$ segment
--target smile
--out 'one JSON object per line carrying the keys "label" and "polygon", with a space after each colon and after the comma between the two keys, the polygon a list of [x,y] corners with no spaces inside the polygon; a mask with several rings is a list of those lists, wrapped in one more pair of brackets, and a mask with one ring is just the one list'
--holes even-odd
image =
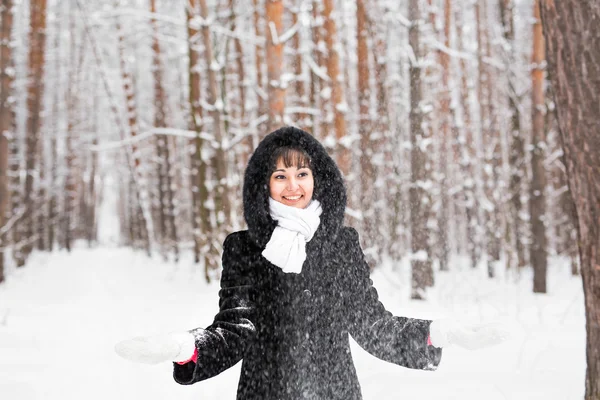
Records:
{"label": "smile", "polygon": [[282,196],[283,198],[287,200],[294,201],[299,200],[302,196],[303,195],[299,195],[295,196]]}

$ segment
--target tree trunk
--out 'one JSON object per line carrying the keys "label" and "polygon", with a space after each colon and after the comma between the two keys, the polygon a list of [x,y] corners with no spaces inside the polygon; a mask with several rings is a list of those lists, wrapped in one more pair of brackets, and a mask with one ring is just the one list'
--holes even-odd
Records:
{"label": "tree trunk", "polygon": [[[131,147],[131,154],[133,162],[132,169],[132,173],[131,188],[135,190],[134,194],[135,204],[133,209],[136,210],[132,217],[134,222],[133,223],[138,229],[133,231],[140,236],[134,240],[139,239],[141,247],[150,253],[151,249],[151,243],[154,233],[147,189],[145,182],[141,172],[141,159],[138,145],[134,142]],[[123,88],[125,95],[125,104],[127,111],[127,121],[131,138],[135,139],[139,134],[138,113],[137,114],[136,99],[133,84],[133,80],[127,64],[125,50],[125,39],[122,27],[117,22],[117,33],[118,39],[119,59]]]}
{"label": "tree trunk", "polygon": [[77,67],[76,48],[76,43],[75,38],[77,37],[75,25],[74,9],[69,9],[68,14],[70,37],[68,80],[66,90],[66,101],[67,129],[65,133],[65,174],[63,191],[62,192],[64,197],[61,229],[63,233],[64,245],[67,251],[71,251],[72,247],[74,223],[72,222],[75,210],[75,201],[76,191],[74,162],[75,158],[73,142],[74,140],[74,128],[77,124],[75,117],[78,104],[77,78],[79,71]]}
{"label": "tree trunk", "polygon": [[[515,267],[522,267],[526,266],[525,251],[523,244],[521,213],[523,207],[521,202],[522,180],[525,172],[524,153],[524,142],[521,130],[520,115],[518,104],[516,85],[518,84],[514,73],[517,48],[514,29],[514,0],[499,0],[500,15],[503,26],[504,37],[508,45],[508,54],[506,58],[506,66],[508,73],[508,98],[510,118],[509,138],[510,148],[509,159],[510,169],[510,181],[509,185],[510,201],[510,223],[509,227],[510,241],[515,250]],[[509,259],[508,267],[512,263]]]}
{"label": "tree trunk", "polygon": [[600,30],[596,27],[600,17],[600,5],[596,2],[573,0],[541,0],[541,13],[549,65],[566,165],[569,187],[573,195],[577,217],[579,250],[585,302],[587,340],[586,400],[600,400],[600,313],[600,172],[600,145],[598,111],[600,107],[600,93],[597,88],[600,77]]}
{"label": "tree trunk", "polygon": [[547,241],[545,223],[546,198],[545,200],[546,183],[545,166],[544,166],[546,142],[545,125],[544,74],[545,65],[544,42],[539,10],[539,1],[535,0],[534,5],[533,46],[531,75],[532,73],[532,155],[531,159],[532,167],[532,179],[530,191],[530,212],[532,239],[530,251],[532,267],[534,272],[533,283],[533,293],[546,293],[547,249]]}
{"label": "tree trunk", "polygon": [[36,202],[34,195],[34,178],[38,160],[38,145],[40,132],[44,83],[43,77],[45,57],[46,25],[46,0],[30,0],[30,23],[29,46],[27,94],[26,148],[26,173],[24,197],[25,213],[23,254],[25,259],[31,253],[35,226]]}
{"label": "tree trunk", "polygon": [[190,146],[193,150],[191,154],[192,225],[192,233],[194,241],[194,257],[196,264],[202,260],[205,268],[205,277],[208,283],[210,279],[209,270],[216,266],[209,264],[213,257],[208,257],[210,247],[208,237],[212,227],[210,219],[210,211],[206,206],[209,194],[206,184],[207,178],[207,162],[203,159],[202,154],[205,142],[201,135],[203,126],[203,111],[201,103],[200,56],[196,40],[198,29],[191,25],[194,18],[197,14],[198,0],[189,0],[186,10],[188,28],[189,78],[190,124],[195,134],[195,138],[191,140]]}
{"label": "tree trunk", "polygon": [[366,258],[371,268],[374,268],[378,260],[379,251],[375,247],[381,243],[376,240],[376,232],[378,225],[374,208],[374,203],[376,196],[374,183],[377,176],[373,162],[374,153],[373,142],[371,136],[373,129],[373,124],[371,120],[371,90],[368,41],[369,37],[365,0],[357,0],[357,8],[356,12],[357,22],[357,44],[358,70],[357,79],[359,112],[358,123],[358,129],[360,137],[360,156],[361,178],[360,203],[362,214],[362,240],[366,253]]}
{"label": "tree trunk", "polygon": [[268,107],[269,113],[268,130],[272,131],[284,125],[283,119],[285,106],[285,89],[282,85],[281,78],[283,71],[283,50],[284,44],[279,39],[282,33],[283,27],[282,22],[284,6],[282,0],[266,0],[266,24],[265,28],[267,65],[268,95]]}
{"label": "tree trunk", "polygon": [[[263,70],[264,62],[263,47],[257,44],[254,49],[255,57],[256,80],[257,106],[257,115],[260,117],[268,113],[266,99],[267,99],[267,95],[265,91]],[[260,11],[263,7],[259,7],[259,0],[253,0],[254,12],[253,11],[254,33],[256,38],[261,38],[261,26],[265,26],[261,22],[261,16]],[[267,132],[265,127],[269,124],[259,124],[258,129],[258,138],[262,139]],[[252,143],[252,151],[257,143]]]}
{"label": "tree trunk", "polygon": [[296,101],[296,105],[304,109],[298,113],[296,120],[298,125],[301,129],[310,131],[311,126],[309,116],[304,110],[305,109],[309,107],[305,91],[305,83],[303,71],[303,53],[302,42],[300,34],[300,18],[299,20],[300,11],[303,0],[295,0],[295,3],[292,15],[292,21],[295,26],[298,26],[298,31],[294,34],[293,43],[295,55],[294,60],[295,89]]}
{"label": "tree trunk", "polygon": [[[449,270],[449,259],[450,247],[448,235],[448,229],[450,205],[450,199],[448,193],[448,184],[451,179],[451,172],[449,168],[445,168],[447,165],[447,154],[449,150],[448,145],[451,135],[451,122],[452,114],[450,108],[451,101],[450,78],[450,58],[448,53],[444,51],[439,51],[439,62],[442,69],[442,92],[440,96],[440,112],[441,124],[440,129],[441,141],[440,164],[444,170],[439,172],[443,175],[440,180],[440,194],[441,200],[439,220],[439,254],[440,270],[445,271]],[[450,35],[452,8],[451,0],[444,0],[444,30],[443,41],[446,48],[450,49]]]}
{"label": "tree trunk", "polygon": [[[478,235],[478,223],[476,185],[474,177],[476,161],[476,144],[475,144],[469,97],[469,78],[470,74],[467,63],[463,57],[459,62],[461,71],[460,92],[461,103],[463,118],[462,130],[461,163],[463,179],[462,188],[462,196],[464,205],[466,220],[467,247],[471,266],[473,269],[477,266],[480,256],[480,235]],[[457,40],[460,46],[461,51],[467,51],[466,41],[464,38],[464,24],[466,20],[463,8],[456,13]]]}
{"label": "tree trunk", "polygon": [[[220,229],[216,232],[210,232],[209,240],[211,260],[208,267],[215,268],[219,265],[220,253],[216,243],[224,241],[224,233],[232,231],[231,214],[231,208],[229,196],[228,181],[228,168],[227,155],[224,148],[224,136],[222,116],[224,105],[219,94],[219,89],[217,71],[220,67],[217,62],[214,56],[214,51],[209,26],[203,25],[201,30],[203,39],[206,63],[206,72],[208,83],[208,97],[207,102],[211,107],[210,113],[212,117],[212,132],[214,132],[214,140],[215,152],[212,165],[217,177],[215,196],[215,210],[217,218],[217,222]],[[199,0],[201,18],[207,20],[209,15],[206,0]]]}
{"label": "tree trunk", "polygon": [[411,24],[409,31],[409,44],[413,50],[415,57],[410,66],[410,110],[411,158],[411,179],[409,195],[410,200],[411,242],[412,289],[410,298],[417,299],[425,299],[424,291],[426,287],[431,268],[431,256],[428,252],[428,244],[427,211],[429,207],[424,201],[428,197],[425,188],[427,155],[423,148],[423,116],[421,107],[422,95],[420,48],[420,31],[421,20],[419,0],[411,0],[409,4],[409,17]]}
{"label": "tree trunk", "polygon": [[5,272],[6,250],[8,246],[8,236],[6,223],[14,216],[9,212],[10,198],[8,169],[9,165],[9,141],[13,140],[15,119],[14,108],[14,101],[12,96],[14,76],[12,70],[14,63],[12,49],[13,7],[12,0],[3,0],[0,4],[0,283],[5,280]]}
{"label": "tree trunk", "polygon": [[[332,14],[333,10],[333,0],[323,0],[324,7],[323,12],[325,36],[325,42],[327,50],[327,73],[330,79],[331,91],[331,106],[333,107],[335,136],[337,140],[337,161],[343,176],[347,178],[350,172],[351,154],[349,145],[344,143],[344,137],[347,135],[345,117],[346,107],[344,100],[343,86],[340,75],[339,66],[339,55],[337,49],[337,30],[335,21]],[[351,196],[349,196],[349,202],[351,203]]]}

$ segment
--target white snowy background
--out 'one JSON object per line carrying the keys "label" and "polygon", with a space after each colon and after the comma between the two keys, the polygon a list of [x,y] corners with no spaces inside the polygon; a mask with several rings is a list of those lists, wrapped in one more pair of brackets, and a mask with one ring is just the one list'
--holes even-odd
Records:
{"label": "white snowy background", "polygon": [[[34,253],[25,268],[8,270],[8,280],[0,286],[0,400],[62,399],[173,399],[232,400],[235,396],[241,363],[213,379],[190,386],[180,386],[173,381],[171,363],[153,366],[138,365],[119,358],[112,349],[116,342],[134,336],[168,332],[209,325],[218,307],[218,281],[207,285],[201,270],[187,258],[175,264],[115,245],[116,222],[111,211],[105,208],[101,229],[101,246],[93,250],[80,243],[73,252]],[[374,358],[353,342],[352,351],[365,400],[396,399],[481,399],[494,400],[517,399],[563,400],[583,398],[585,371],[585,323],[581,279],[571,276],[568,261],[551,257],[548,274],[548,294],[536,295],[531,292],[531,276],[528,269],[519,276],[505,274],[499,267],[497,279],[488,280],[483,264],[476,270],[467,269],[467,261],[454,256],[451,274],[437,272],[435,285],[425,302],[410,301],[409,261],[399,265],[385,264],[372,275],[382,302],[395,314],[425,318],[449,317],[467,321],[501,321],[512,331],[511,340],[492,348],[472,352],[456,348],[445,348],[441,365],[436,372],[412,371]]]}

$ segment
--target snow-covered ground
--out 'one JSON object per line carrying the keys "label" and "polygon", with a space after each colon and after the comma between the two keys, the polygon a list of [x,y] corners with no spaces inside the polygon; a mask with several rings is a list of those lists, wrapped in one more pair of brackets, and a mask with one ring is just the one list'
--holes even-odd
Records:
{"label": "snow-covered ground", "polygon": [[[95,249],[78,246],[73,252],[35,253],[25,268],[10,272],[9,280],[0,286],[0,398],[8,400],[55,399],[204,399],[234,399],[240,364],[210,380],[190,386],[179,386],[171,378],[171,364],[152,366],[134,364],[120,358],[112,351],[115,342],[133,336],[160,333],[208,325],[217,309],[218,282],[206,284],[201,271],[188,260],[175,264],[152,259],[128,249],[107,246]],[[427,302],[409,301],[408,264],[393,267],[389,262],[373,274],[373,280],[386,307],[395,314],[428,318],[449,317],[471,321],[500,320],[513,331],[512,339],[498,346],[473,352],[455,348],[446,349],[437,372],[413,371],[378,360],[353,344],[352,350],[365,399],[487,399],[518,399],[563,400],[583,398],[585,369],[585,326],[581,280],[570,276],[568,263],[554,258],[549,267],[549,295],[531,294],[531,278],[527,271],[518,279],[500,273],[497,279],[487,280],[484,269],[470,270],[463,267],[460,259],[454,259],[452,274],[439,273]]]}

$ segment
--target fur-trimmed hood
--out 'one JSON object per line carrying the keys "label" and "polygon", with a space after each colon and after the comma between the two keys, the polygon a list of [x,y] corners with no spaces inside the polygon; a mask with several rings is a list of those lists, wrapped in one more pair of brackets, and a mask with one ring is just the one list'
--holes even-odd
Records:
{"label": "fur-trimmed hood", "polygon": [[327,241],[334,240],[342,226],[346,204],[346,192],[340,170],[321,144],[310,134],[298,128],[292,127],[283,127],[267,135],[259,144],[250,159],[244,176],[243,195],[244,214],[250,236],[259,247],[264,248],[277,224],[270,216],[268,203],[269,193],[268,187],[271,155],[279,147],[290,146],[302,148],[309,155],[315,183],[313,197],[321,203],[322,209],[321,222],[314,237],[317,241],[327,238]]}

